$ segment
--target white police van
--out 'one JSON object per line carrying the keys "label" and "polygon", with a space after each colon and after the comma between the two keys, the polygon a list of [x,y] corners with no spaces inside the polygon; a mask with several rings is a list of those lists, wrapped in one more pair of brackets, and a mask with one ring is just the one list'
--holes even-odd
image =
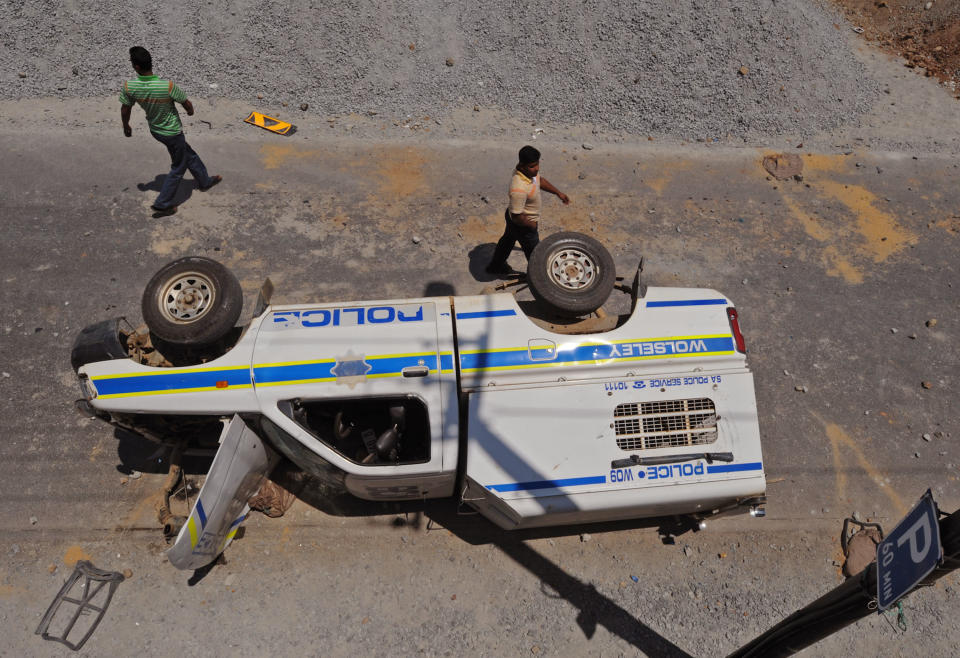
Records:
{"label": "white police van", "polygon": [[169,556],[178,568],[199,568],[222,551],[247,513],[247,502],[282,455],[301,469],[366,500],[413,500],[454,496],[504,529],[678,515],[697,520],[734,511],[763,516],[765,482],[754,390],[735,307],[725,295],[710,289],[642,287],[639,267],[632,286],[617,286],[632,296],[629,313],[560,324],[550,321],[558,313],[582,315],[603,305],[616,281],[611,257],[594,239],[573,232],[547,237],[532,255],[527,277],[538,302],[524,305],[511,293],[281,306],[260,303],[251,322],[235,328],[243,298],[237,280],[220,264],[205,258],[181,258],[153,277],[143,296],[144,319],[163,352],[180,353],[173,365],[145,352],[136,332],[122,332],[116,320],[88,327],[75,342],[73,357],[85,397],[77,403],[83,411],[157,441],[220,446],[202,491]]}

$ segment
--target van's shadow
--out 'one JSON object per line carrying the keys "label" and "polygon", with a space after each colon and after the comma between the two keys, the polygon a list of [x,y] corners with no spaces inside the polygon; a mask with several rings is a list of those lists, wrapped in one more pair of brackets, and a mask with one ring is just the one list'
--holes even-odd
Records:
{"label": "van's shadow", "polygon": [[273,472],[272,479],[296,494],[300,500],[325,513],[337,516],[372,516],[393,515],[390,525],[395,528],[427,532],[442,527],[470,545],[493,545],[539,580],[546,596],[564,599],[578,610],[576,622],[588,639],[593,637],[598,625],[627,642],[647,655],[690,658],[689,654],[640,621],[593,585],[576,579],[525,542],[532,539],[576,535],[587,531],[595,533],[657,527],[661,534],[668,533],[670,538],[693,529],[692,525],[671,517],[509,531],[502,530],[477,513],[459,506],[453,499],[393,502],[373,502],[360,500],[344,492],[335,491],[291,465]]}

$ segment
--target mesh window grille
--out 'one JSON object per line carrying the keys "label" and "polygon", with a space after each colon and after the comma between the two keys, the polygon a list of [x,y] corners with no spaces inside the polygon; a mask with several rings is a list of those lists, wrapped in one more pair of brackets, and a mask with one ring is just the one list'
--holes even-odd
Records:
{"label": "mesh window grille", "polygon": [[717,418],[713,401],[707,398],[691,399],[619,404],[614,410],[614,425],[618,447],[625,451],[634,451],[670,447],[678,447],[708,444],[717,441]]}

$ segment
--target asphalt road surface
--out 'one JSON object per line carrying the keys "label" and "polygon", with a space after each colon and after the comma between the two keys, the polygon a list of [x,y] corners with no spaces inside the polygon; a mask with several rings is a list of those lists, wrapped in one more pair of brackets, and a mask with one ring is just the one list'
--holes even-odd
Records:
{"label": "asphalt road surface", "polygon": [[[155,220],[148,209],[166,169],[165,152],[142,129],[125,141],[116,126],[47,130],[42,136],[4,129],[0,186],[2,298],[0,493],[0,615],[6,655],[63,655],[66,649],[32,635],[41,615],[78,558],[103,568],[132,571],[85,650],[91,655],[126,653],[325,655],[570,655],[574,654],[721,655],[839,583],[841,519],[854,513],[892,527],[929,486],[946,512],[960,505],[956,390],[960,317],[958,160],[948,155],[844,149],[792,149],[802,160],[802,180],[776,181],[760,164],[774,150],[623,143],[584,149],[580,142],[540,137],[544,175],[574,200],[568,208],[547,196],[541,233],[573,229],[593,234],[610,247],[621,274],[631,275],[642,254],[649,284],[715,287],[737,303],[755,377],[769,499],[767,519],[721,519],[666,546],[648,523],[511,536],[445,502],[407,512],[299,501],[282,520],[254,515],[221,564],[202,574],[180,573],[167,564],[153,508],[163,469],[155,451],[73,411],[78,390],[69,362],[70,343],[82,326],[120,314],[138,323],[142,286],[163,263],[184,255],[209,255],[233,268],[251,299],[264,276],[273,278],[278,302],[384,299],[431,294],[474,294],[490,281],[482,270],[500,233],[506,186],[518,144],[513,141],[349,139],[308,124],[287,139],[257,129],[221,138],[195,124],[189,141],[224,182],[206,194],[183,182],[178,214]],[[872,617],[812,648],[808,655],[945,655],[956,648],[956,577],[907,599],[907,633],[899,634],[891,617]]]}

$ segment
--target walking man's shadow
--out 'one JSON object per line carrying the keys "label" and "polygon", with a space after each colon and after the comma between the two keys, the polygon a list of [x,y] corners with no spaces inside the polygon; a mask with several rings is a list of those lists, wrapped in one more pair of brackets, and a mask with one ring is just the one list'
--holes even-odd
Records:
{"label": "walking man's shadow", "polygon": [[[193,192],[200,188],[194,179],[184,179],[179,186],[171,204],[178,207],[192,197]],[[159,193],[168,174],[158,174],[152,181],[137,184],[137,189],[144,192],[149,191]]]}
{"label": "walking man's shadow", "polygon": [[[468,268],[471,275],[476,281],[485,283],[494,281],[503,280],[507,278],[514,279],[516,275],[507,277],[491,274],[486,271],[486,267],[489,263],[496,247],[496,243],[483,243],[474,247],[468,254],[469,261]],[[514,247],[513,252],[523,252],[519,247]]]}

